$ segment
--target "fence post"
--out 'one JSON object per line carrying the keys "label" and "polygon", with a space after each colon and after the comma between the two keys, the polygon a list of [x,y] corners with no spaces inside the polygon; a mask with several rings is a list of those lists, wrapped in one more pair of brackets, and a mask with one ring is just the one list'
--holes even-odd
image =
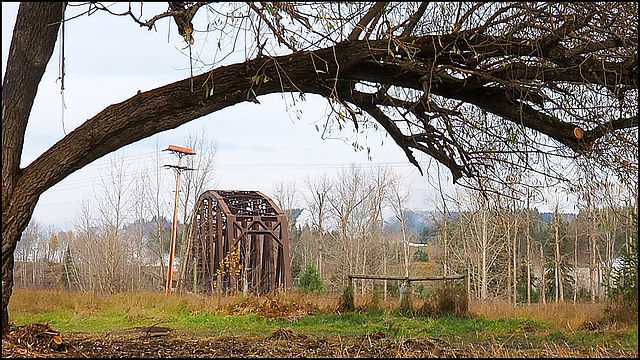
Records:
{"label": "fence post", "polygon": [[216,282],[216,293],[218,309],[220,309],[221,296],[222,288],[222,276],[219,272],[217,275]]}
{"label": "fence post", "polygon": [[343,293],[343,299],[342,299],[340,307],[343,307],[345,311],[355,311],[355,302],[353,288],[353,280],[351,276],[349,274],[348,279],[348,281],[347,286]]}
{"label": "fence post", "polygon": [[348,278],[348,287],[350,294],[351,297],[353,297],[353,279],[350,275]]}
{"label": "fence post", "polygon": [[403,286],[401,287],[400,296],[400,309],[410,311],[412,311],[411,296],[411,287],[409,277],[407,277],[403,282]]}

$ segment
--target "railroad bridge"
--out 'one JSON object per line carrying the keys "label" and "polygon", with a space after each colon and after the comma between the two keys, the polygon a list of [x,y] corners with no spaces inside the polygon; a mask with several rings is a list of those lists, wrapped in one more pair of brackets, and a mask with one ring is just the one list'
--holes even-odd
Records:
{"label": "railroad bridge", "polygon": [[184,288],[196,292],[214,292],[249,291],[259,294],[263,294],[276,290],[290,287],[292,283],[290,263],[287,220],[285,215],[273,201],[258,191],[234,191],[208,190],[199,197],[195,207],[187,240],[181,278]]}

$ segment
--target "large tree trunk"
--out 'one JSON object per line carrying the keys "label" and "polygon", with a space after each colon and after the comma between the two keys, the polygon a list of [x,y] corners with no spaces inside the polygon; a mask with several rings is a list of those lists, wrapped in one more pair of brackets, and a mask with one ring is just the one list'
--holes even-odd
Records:
{"label": "large tree trunk", "polygon": [[28,3],[21,3],[19,8],[2,88],[2,270],[2,337],[9,330],[8,305],[12,292],[13,283],[14,251],[23,231],[29,222],[43,186],[37,179],[25,177],[19,166],[27,123],[38,87],[54,49],[60,23],[67,3],[62,2],[50,3]]}

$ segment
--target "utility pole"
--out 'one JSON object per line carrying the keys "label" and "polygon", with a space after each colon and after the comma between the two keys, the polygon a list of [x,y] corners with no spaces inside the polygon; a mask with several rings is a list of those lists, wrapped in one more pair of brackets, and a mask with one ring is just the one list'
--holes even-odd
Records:
{"label": "utility pole", "polygon": [[194,170],[194,169],[182,166],[182,157],[186,155],[195,155],[195,152],[191,149],[173,145],[169,145],[165,151],[171,151],[178,156],[178,165],[165,165],[165,167],[176,169],[176,184],[174,204],[174,208],[172,228],[170,248],[169,259],[169,265],[167,273],[166,292],[167,296],[171,293],[172,287],[173,259],[174,261],[175,246],[177,231],[177,216],[179,192],[180,177],[182,170]]}

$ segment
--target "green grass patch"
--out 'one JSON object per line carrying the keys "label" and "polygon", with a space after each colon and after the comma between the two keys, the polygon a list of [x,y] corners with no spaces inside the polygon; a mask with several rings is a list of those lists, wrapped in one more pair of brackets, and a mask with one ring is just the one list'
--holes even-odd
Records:
{"label": "green grass patch", "polygon": [[552,343],[566,343],[572,347],[595,348],[600,345],[615,349],[622,348],[637,348],[638,340],[637,325],[630,330],[619,332],[606,332],[580,331],[573,333],[553,328],[548,324],[525,318],[487,319],[483,316],[472,318],[461,318],[450,316],[434,319],[423,317],[409,317],[386,311],[353,312],[341,314],[319,314],[309,315],[297,320],[288,320],[280,318],[264,318],[254,314],[230,315],[219,313],[202,312],[194,314],[183,308],[173,314],[166,314],[162,320],[155,318],[147,318],[135,319],[125,312],[113,312],[97,311],[89,315],[75,314],[72,310],[26,315],[14,318],[16,326],[32,322],[48,322],[53,328],[63,331],[109,331],[138,326],[148,326],[160,322],[165,326],[210,334],[220,334],[269,335],[276,327],[290,328],[297,333],[313,336],[359,336],[376,333],[381,333],[390,338],[428,337],[484,343],[488,342],[515,343],[525,341],[533,345],[538,345],[543,342]]}
{"label": "green grass patch", "polygon": [[[204,334],[269,335],[276,327],[293,329],[296,333],[312,336],[339,336],[346,337],[381,334],[388,338],[428,337],[446,340],[453,343],[502,344],[506,346],[545,346],[550,343],[573,348],[596,348],[604,346],[615,349],[638,349],[637,325],[624,327],[607,327],[595,330],[575,330],[528,315],[488,318],[484,315],[469,317],[444,316],[435,318],[405,314],[397,310],[367,310],[337,314],[333,310],[313,311],[295,320],[274,317],[268,318],[259,315],[271,302],[245,298],[229,299],[221,306],[207,298],[181,296],[167,297],[163,294],[145,293],[122,294],[100,297],[73,293],[53,292],[40,294],[36,292],[12,297],[9,309],[10,320],[16,325],[32,323],[48,323],[56,330],[67,332],[77,331],[104,332],[143,326],[159,325]],[[273,303],[273,309],[290,314],[298,308],[283,300]],[[298,305],[306,303],[297,298],[292,298]]]}
{"label": "green grass patch", "polygon": [[604,347],[614,349],[629,349],[633,348],[638,349],[638,329],[636,324],[630,329],[623,331],[614,331],[610,332],[606,331],[579,331],[570,335],[566,335],[566,341],[570,346],[593,348]]}
{"label": "green grass patch", "polygon": [[192,313],[186,307],[172,313],[152,311],[132,317],[130,313],[119,311],[96,311],[89,313],[79,314],[69,310],[32,315],[26,314],[12,314],[16,325],[20,325],[32,322],[48,322],[52,327],[62,330],[105,331],[138,326],[149,326],[155,323],[160,323],[167,326],[211,333],[268,334],[276,327],[287,327],[297,332],[309,335],[356,336],[382,332],[386,337],[394,338],[426,336],[431,337],[448,337],[461,336],[473,338],[488,334],[502,336],[518,332],[547,329],[548,325],[525,319],[502,319],[490,320],[483,317],[471,318],[459,318],[451,316],[434,319],[423,317],[409,317],[382,310],[344,313],[323,313],[308,315],[300,319],[292,321],[280,318],[264,318],[251,313],[240,315],[228,315],[221,313],[202,312]]}

